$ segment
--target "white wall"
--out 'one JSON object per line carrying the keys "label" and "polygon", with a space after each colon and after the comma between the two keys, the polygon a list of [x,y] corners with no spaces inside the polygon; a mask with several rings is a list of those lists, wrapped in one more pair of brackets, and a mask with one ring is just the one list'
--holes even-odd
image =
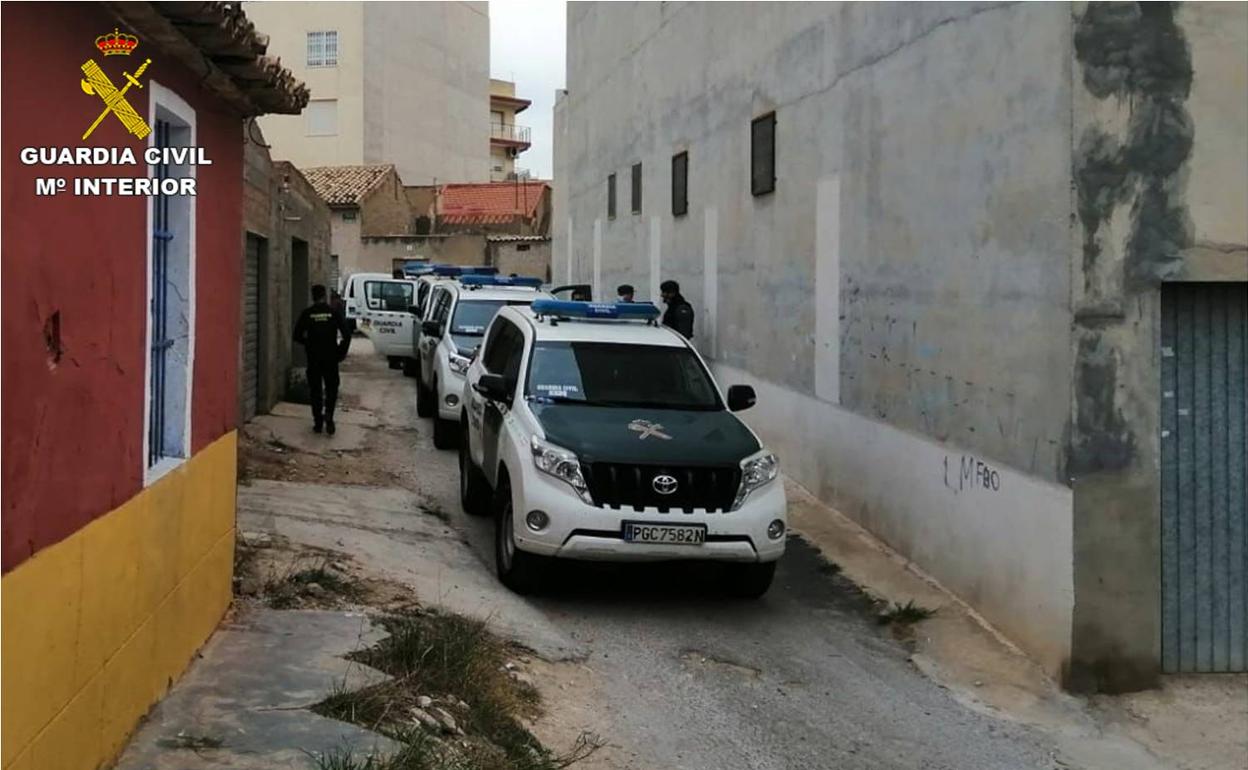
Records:
{"label": "white wall", "polygon": [[[489,153],[488,99],[489,85],[489,27],[487,2],[398,2],[376,3],[344,2],[246,2],[244,8],[260,32],[270,35],[269,54],[281,57],[283,64],[310,87],[311,99],[338,100],[338,134],[334,136],[306,136],[304,116],[268,115],[259,119],[275,159],[290,160],[300,167],[394,162],[405,184],[488,181]],[[318,30],[338,30],[339,50],[337,67],[306,67],[306,33]]]}

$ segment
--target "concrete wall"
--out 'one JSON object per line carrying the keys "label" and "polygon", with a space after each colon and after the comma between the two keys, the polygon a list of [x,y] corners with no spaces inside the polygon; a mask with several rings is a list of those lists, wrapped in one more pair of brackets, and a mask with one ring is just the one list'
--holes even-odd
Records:
{"label": "concrete wall", "polygon": [[501,275],[509,275],[513,273],[523,276],[540,278],[545,281],[553,280],[551,269],[551,244],[549,240],[537,241],[487,242],[488,255],[486,264],[497,266]]}
{"label": "concrete wall", "polygon": [[1068,682],[1074,689],[1127,690],[1155,683],[1160,660],[1160,401],[1160,285],[1166,281],[1248,281],[1248,11],[1243,4],[1137,4],[1074,5],[1072,22],[1075,53],[1072,150],[1078,221],[1071,243],[1077,267],[1072,289],[1075,318],[1071,342],[1076,391],[1067,475],[1074,489],[1075,594],[1074,649]]}
{"label": "concrete wall", "polygon": [[[1057,673],[1069,653],[1072,592],[1070,494],[1060,486],[1072,394],[1070,371],[1070,11],[1062,5],[868,4],[590,4],[569,5],[568,94],[556,105],[555,277],[570,260],[572,278],[592,281],[600,297],[626,281],[652,299],[662,278],[677,279],[698,313],[694,340],[724,375],[755,382],[764,396],[753,421],[795,479],[856,518],[969,601]],[[776,111],[777,191],[761,198],[750,195],[750,121]],[[689,214],[673,218],[669,193],[671,156],[689,152]],[[630,166],[643,163],[643,211],[630,214]],[[606,178],[617,175],[617,216],[606,217]]]}
{"label": "concrete wall", "polygon": [[[277,402],[286,399],[291,368],[302,364],[302,351],[295,351],[292,339],[294,320],[291,307],[310,304],[310,297],[291,297],[293,238],[307,243],[309,285],[329,284],[331,268],[331,211],[299,171],[290,162],[272,162],[266,149],[252,140],[245,147],[243,184],[244,194],[243,229],[266,240],[266,251],[262,255],[260,297],[262,326],[259,330],[259,385],[256,404],[257,413],[267,413]],[[242,371],[243,339],[239,338],[239,366]]]}
{"label": "concrete wall", "polygon": [[406,234],[412,232],[414,224],[414,213],[401,180],[397,174],[388,174],[386,178],[366,197],[361,206],[360,233],[364,237]]}
{"label": "concrete wall", "polygon": [[[489,37],[488,5],[482,2],[382,3],[339,2],[247,2],[244,7],[258,29],[271,36],[269,50],[310,87],[312,99],[338,99],[338,136],[307,137],[304,116],[266,116],[260,120],[277,153],[303,167],[394,162],[403,178],[412,184],[439,181],[486,181],[489,177],[488,105]],[[338,30],[339,50],[337,67],[306,67],[306,33],[312,30]]]}
{"label": "concrete wall", "polygon": [[480,265],[485,258],[485,236],[477,234],[458,234],[454,235],[409,235],[360,238],[359,262],[350,272],[390,272],[406,260],[423,259],[445,264]]}

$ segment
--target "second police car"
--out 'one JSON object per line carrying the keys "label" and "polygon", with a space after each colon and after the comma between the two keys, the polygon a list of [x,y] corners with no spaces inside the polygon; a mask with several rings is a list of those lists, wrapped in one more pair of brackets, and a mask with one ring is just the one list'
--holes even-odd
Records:
{"label": "second police car", "polygon": [[452,448],[458,438],[464,375],[491,321],[500,308],[510,305],[528,305],[536,298],[550,296],[538,290],[542,281],[532,278],[471,274],[460,276],[456,281],[444,281],[432,284],[426,311],[417,344],[417,412],[420,417],[434,417],[433,444],[438,448]]}
{"label": "second police car", "polygon": [[754,389],[738,384],[722,395],[700,355],[682,336],[654,322],[660,312],[652,304],[617,304],[540,300],[527,307],[501,308],[488,330],[482,349],[468,368],[460,427],[460,498],[467,513],[495,516],[495,562],[500,580],[521,593],[539,589],[548,558],[621,561],[700,560],[725,562],[729,591],[745,597],[759,597],[770,587],[778,560],[785,550],[786,500],[776,458],[734,413],[754,405]]}

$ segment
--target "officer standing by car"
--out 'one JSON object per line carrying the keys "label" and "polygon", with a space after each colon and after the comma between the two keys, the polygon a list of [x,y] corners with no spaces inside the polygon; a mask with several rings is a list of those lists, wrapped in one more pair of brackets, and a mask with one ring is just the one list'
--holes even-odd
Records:
{"label": "officer standing by car", "polygon": [[665,280],[660,286],[661,297],[667,308],[662,318],[662,324],[677,331],[687,339],[691,339],[693,335],[694,312],[692,307],[680,292],[679,284],[673,280]]}
{"label": "officer standing by car", "polygon": [[311,290],[313,304],[301,313],[294,329],[293,340],[305,348],[310,399],[314,422],[313,431],[319,433],[324,429],[330,435],[335,434],[334,414],[339,384],[338,364],[347,354],[350,345],[351,331],[342,312],[326,303],[326,288],[322,285],[314,285]]}

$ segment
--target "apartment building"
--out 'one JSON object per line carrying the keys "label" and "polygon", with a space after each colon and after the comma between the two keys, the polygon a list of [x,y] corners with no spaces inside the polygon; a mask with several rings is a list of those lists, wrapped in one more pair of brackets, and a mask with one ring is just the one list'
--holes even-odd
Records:
{"label": "apartment building", "polygon": [[246,11],[270,37],[269,50],[310,87],[311,100],[301,116],[266,116],[260,122],[275,157],[288,159],[300,168],[393,164],[407,184],[431,184],[437,181],[482,182],[490,179],[490,117],[484,99],[490,88],[488,4],[484,2],[247,2]]}
{"label": "apartment building", "polygon": [[879,536],[960,596],[1073,689],[1121,690],[1149,686],[1164,672],[1248,670],[1248,504],[1245,497],[1245,308],[1248,284],[1248,15],[1235,4],[573,3],[568,6],[568,87],[555,106],[554,280],[592,283],[599,299],[626,281],[654,299],[660,279],[677,279],[697,312],[694,338],[724,384],[753,383],[760,402],[746,417],[780,456],[784,472]]}
{"label": "apartment building", "polygon": [[490,181],[505,181],[529,178],[528,170],[516,168],[516,158],[531,146],[529,127],[516,124],[516,115],[530,106],[532,101],[515,96],[515,83],[498,79],[491,79],[489,95],[490,107]]}

